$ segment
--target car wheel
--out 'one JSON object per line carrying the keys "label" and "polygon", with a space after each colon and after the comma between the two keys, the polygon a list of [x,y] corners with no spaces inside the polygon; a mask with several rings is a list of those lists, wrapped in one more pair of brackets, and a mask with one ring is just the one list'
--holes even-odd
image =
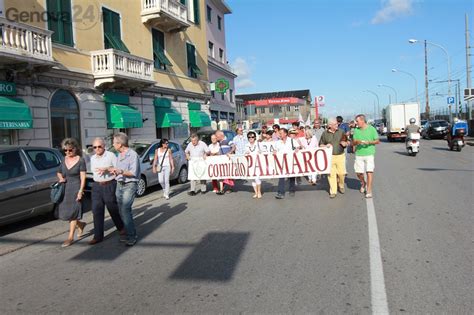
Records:
{"label": "car wheel", "polygon": [[147,186],[146,180],[144,176],[141,176],[138,182],[138,185],[136,193],[137,197],[140,197],[144,195],[146,190]]}
{"label": "car wheel", "polygon": [[181,184],[185,183],[188,179],[188,173],[187,168],[183,166],[179,172],[178,179],[177,179],[179,184]]}

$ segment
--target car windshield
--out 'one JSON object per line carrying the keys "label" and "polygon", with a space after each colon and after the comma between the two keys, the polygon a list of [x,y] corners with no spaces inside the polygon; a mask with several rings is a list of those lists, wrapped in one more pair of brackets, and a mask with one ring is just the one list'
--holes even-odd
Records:
{"label": "car windshield", "polygon": [[[152,144],[148,143],[132,143],[131,145],[130,143],[130,148],[134,150],[138,155],[140,157],[144,156],[143,155],[150,146]],[[114,153],[115,154],[119,153],[114,149],[116,148],[113,147],[109,149],[109,151]]]}
{"label": "car windshield", "polygon": [[431,125],[436,128],[437,127],[447,127],[448,125],[449,124],[445,121],[439,121],[437,122],[432,122]]}

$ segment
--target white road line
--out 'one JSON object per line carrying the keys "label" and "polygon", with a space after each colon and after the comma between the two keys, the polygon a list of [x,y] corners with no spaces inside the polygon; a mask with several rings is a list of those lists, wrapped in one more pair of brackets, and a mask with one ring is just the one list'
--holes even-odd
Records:
{"label": "white road line", "polygon": [[374,205],[372,197],[366,200],[368,220],[369,240],[370,273],[371,283],[371,294],[372,314],[389,314],[385,285],[382,259],[381,255],[379,237]]}

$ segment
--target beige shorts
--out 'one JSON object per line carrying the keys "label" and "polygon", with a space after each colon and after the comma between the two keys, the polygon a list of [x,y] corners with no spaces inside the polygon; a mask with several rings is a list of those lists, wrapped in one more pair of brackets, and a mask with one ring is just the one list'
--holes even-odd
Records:
{"label": "beige shorts", "polygon": [[374,157],[375,156],[372,155],[368,156],[355,156],[354,170],[357,174],[358,173],[374,172],[375,165],[374,161]]}

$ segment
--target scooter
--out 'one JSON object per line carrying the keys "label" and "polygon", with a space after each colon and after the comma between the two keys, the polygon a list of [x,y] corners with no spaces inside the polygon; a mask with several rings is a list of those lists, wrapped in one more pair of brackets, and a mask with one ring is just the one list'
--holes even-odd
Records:
{"label": "scooter", "polygon": [[418,133],[410,133],[407,138],[406,143],[406,148],[408,155],[412,156],[416,156],[419,151],[420,139],[420,134]]}
{"label": "scooter", "polygon": [[455,150],[460,152],[465,145],[464,136],[462,135],[451,136],[451,140],[448,140],[448,144],[449,148],[451,151]]}
{"label": "scooter", "polygon": [[450,134],[447,137],[448,146],[450,150],[455,150],[459,152],[460,152],[465,145],[464,136],[467,132],[467,123],[463,121],[459,121],[449,130]]}

